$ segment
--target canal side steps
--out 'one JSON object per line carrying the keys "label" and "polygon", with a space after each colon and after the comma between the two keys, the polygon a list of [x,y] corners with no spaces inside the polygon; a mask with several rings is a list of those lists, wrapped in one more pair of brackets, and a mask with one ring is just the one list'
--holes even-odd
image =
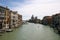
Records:
{"label": "canal side steps", "polygon": [[6,30],[0,29],[0,33],[4,33],[5,31]]}

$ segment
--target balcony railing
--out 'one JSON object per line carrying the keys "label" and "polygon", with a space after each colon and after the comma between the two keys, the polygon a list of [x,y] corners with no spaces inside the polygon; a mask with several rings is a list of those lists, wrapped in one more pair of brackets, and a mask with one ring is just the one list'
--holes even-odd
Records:
{"label": "balcony railing", "polygon": [[5,18],[0,16],[0,19],[4,19]]}

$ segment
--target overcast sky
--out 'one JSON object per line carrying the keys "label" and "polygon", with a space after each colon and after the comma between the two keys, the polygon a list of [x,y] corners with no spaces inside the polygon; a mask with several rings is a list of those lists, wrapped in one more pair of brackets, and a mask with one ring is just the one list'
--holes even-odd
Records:
{"label": "overcast sky", "polygon": [[36,16],[40,19],[41,19],[45,16],[51,16],[52,15],[60,12],[60,0],[0,0],[0,5],[4,6],[8,6],[11,10],[18,11],[18,13],[22,15],[23,17],[23,19],[31,19],[29,18],[33,15]]}

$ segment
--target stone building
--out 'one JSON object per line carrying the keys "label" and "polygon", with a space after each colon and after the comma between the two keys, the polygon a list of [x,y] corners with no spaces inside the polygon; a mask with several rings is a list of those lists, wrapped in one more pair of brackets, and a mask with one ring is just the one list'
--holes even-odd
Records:
{"label": "stone building", "polygon": [[22,25],[22,15],[18,14],[18,26]]}
{"label": "stone building", "polygon": [[16,11],[11,11],[11,26],[13,27],[17,27],[18,26],[17,21],[18,23],[18,15]]}
{"label": "stone building", "polygon": [[47,25],[51,25],[52,21],[52,16],[45,16],[42,21],[42,24]]}
{"label": "stone building", "polygon": [[4,7],[0,6],[0,29],[1,29],[5,30],[10,29],[14,27],[19,27],[17,26],[22,24],[22,15],[18,15],[17,11],[13,11],[6,7]]}
{"label": "stone building", "polygon": [[55,28],[60,31],[60,13],[56,14],[51,17],[53,18],[52,23],[52,27]]}
{"label": "stone building", "polygon": [[5,8],[1,6],[0,7],[0,29],[4,28],[2,27],[4,23],[3,20],[4,22],[5,14]]}

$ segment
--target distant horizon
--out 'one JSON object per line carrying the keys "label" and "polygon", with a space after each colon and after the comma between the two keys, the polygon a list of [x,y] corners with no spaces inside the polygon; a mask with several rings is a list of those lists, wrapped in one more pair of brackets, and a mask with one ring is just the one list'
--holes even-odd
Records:
{"label": "distant horizon", "polygon": [[45,16],[51,16],[57,13],[60,13],[60,0],[0,0],[0,5],[5,7],[8,6],[8,8],[14,11],[19,11],[17,12],[23,16],[23,20],[27,20],[31,18],[32,15],[37,16],[39,20],[40,19],[41,19]]}

